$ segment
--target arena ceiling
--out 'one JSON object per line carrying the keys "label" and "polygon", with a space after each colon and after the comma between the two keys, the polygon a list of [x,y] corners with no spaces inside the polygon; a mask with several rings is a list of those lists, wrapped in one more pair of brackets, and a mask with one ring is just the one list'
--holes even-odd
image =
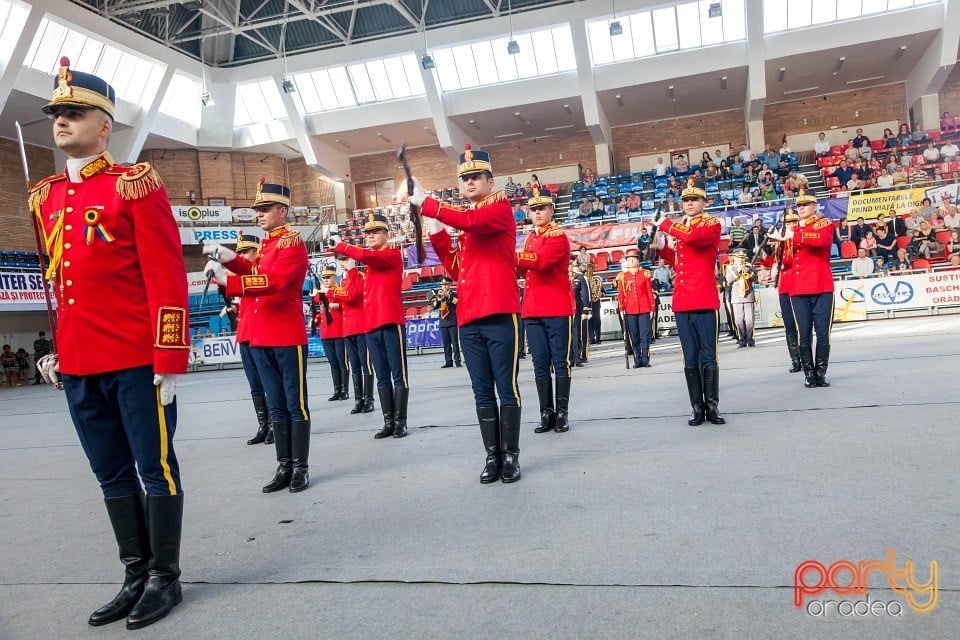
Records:
{"label": "arena ceiling", "polygon": [[230,67],[283,56],[327,49],[379,39],[549,7],[570,4],[576,0],[70,0],[75,4],[154,40],[213,66]]}

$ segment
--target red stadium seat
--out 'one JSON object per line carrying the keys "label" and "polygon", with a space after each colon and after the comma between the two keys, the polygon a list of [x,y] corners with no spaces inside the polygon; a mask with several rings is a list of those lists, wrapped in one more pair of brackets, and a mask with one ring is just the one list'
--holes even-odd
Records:
{"label": "red stadium seat", "polygon": [[836,156],[843,156],[847,148],[845,145],[835,145],[830,148],[831,155]]}
{"label": "red stadium seat", "polygon": [[909,245],[911,240],[909,236],[901,236],[897,238],[896,243],[898,248],[905,248]]}
{"label": "red stadium seat", "polygon": [[841,186],[839,178],[832,176],[825,178],[826,186],[831,187],[837,187]]}
{"label": "red stadium seat", "polygon": [[407,274],[407,275],[410,279],[412,284],[416,284],[419,282],[420,278],[420,273],[417,271],[412,271]]}
{"label": "red stadium seat", "polygon": [[432,278],[432,267],[427,266],[423,266],[420,270],[420,276],[421,280],[424,280]]}
{"label": "red stadium seat", "polygon": [[401,288],[402,291],[406,291],[411,289],[413,284],[412,280],[408,274],[402,279]]}
{"label": "red stadium seat", "polygon": [[960,172],[960,161],[952,161],[954,162],[950,162],[950,170],[953,174],[954,173]]}
{"label": "red stadium seat", "polygon": [[729,254],[725,253],[721,253],[718,258],[718,262],[721,266],[725,264],[729,261]]}
{"label": "red stadium seat", "polygon": [[600,252],[595,255],[596,261],[596,267],[595,267],[597,271],[606,271],[609,267],[609,258],[607,252]]}
{"label": "red stadium seat", "polygon": [[413,319],[417,316],[418,308],[416,307],[407,307],[405,310],[405,317],[409,319]]}
{"label": "red stadium seat", "polygon": [[933,131],[927,132],[927,136],[929,140],[938,143],[942,140],[942,135],[940,131],[935,130]]}
{"label": "red stadium seat", "polygon": [[729,248],[730,244],[730,238],[721,238],[719,247],[719,251],[722,253],[726,252]]}
{"label": "red stadium seat", "polygon": [[917,165],[924,164],[926,161],[922,154],[918,154],[910,157],[911,164]]}
{"label": "red stadium seat", "polygon": [[621,250],[614,250],[611,254],[611,259],[615,262],[619,263],[623,258],[623,251]]}
{"label": "red stadium seat", "polygon": [[885,140],[881,139],[871,141],[871,147],[873,151],[879,151],[885,148]]}
{"label": "red stadium seat", "polygon": [[930,270],[930,261],[921,258],[913,260],[912,267],[914,269],[921,269]]}
{"label": "red stadium seat", "polygon": [[824,167],[821,169],[821,173],[824,178],[826,178],[834,174],[837,170],[837,166],[832,165],[830,166]]}
{"label": "red stadium seat", "polygon": [[936,232],[936,241],[941,244],[946,245],[950,240],[950,230],[942,230]]}
{"label": "red stadium seat", "polygon": [[847,240],[847,241],[842,242],[840,248],[841,258],[847,259],[851,259],[857,257],[857,247],[855,243],[851,241]]}

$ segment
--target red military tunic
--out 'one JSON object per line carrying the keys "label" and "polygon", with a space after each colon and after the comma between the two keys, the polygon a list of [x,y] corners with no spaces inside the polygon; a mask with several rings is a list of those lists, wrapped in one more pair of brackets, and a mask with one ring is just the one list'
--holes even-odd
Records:
{"label": "red military tunic", "polygon": [[568,262],[570,251],[570,243],[563,229],[556,224],[551,223],[530,233],[525,240],[523,249],[518,255],[518,273],[526,279],[525,292],[522,302],[522,317],[529,318],[572,316],[571,303],[572,290],[568,274]]}
{"label": "red military tunic", "polygon": [[50,262],[47,278],[53,278],[58,306],[57,348],[61,373],[75,375],[90,375],[150,365],[157,374],[180,374],[186,371],[190,350],[187,287],[180,237],[165,190],[156,172],[146,162],[129,167],[116,165],[105,151],[80,168],[81,182],[71,182],[66,172],[44,179],[30,191],[30,207],[41,226]]}
{"label": "red military tunic", "polygon": [[365,322],[365,333],[389,324],[404,325],[405,315],[402,299],[403,259],[400,249],[387,247],[375,250],[361,248],[341,242],[334,248],[334,252],[351,258],[367,266],[364,278],[363,295]]}
{"label": "red military tunic", "polygon": [[834,292],[834,284],[830,264],[831,246],[833,242],[833,225],[829,219],[819,216],[811,216],[805,220],[801,220],[796,227],[792,243],[792,259],[793,283],[790,295],[807,295]]}
{"label": "red military tunic", "polygon": [[302,288],[308,265],[307,250],[298,233],[285,225],[269,232],[262,240],[256,257],[252,263],[239,256],[224,265],[238,275],[227,275],[227,295],[231,297],[240,296],[246,301],[253,300],[253,308],[246,311],[244,320],[250,324],[249,329],[250,347],[269,347],[302,346],[308,344],[302,302]]}
{"label": "red military tunic", "polygon": [[780,267],[778,285],[778,294],[785,295],[791,295],[794,283],[794,273],[792,269],[793,256],[792,255],[792,246],[793,244],[791,240],[784,240],[783,243],[781,263]]}
{"label": "red military tunic", "polygon": [[252,298],[245,301],[241,300],[237,305],[238,309],[237,314],[237,321],[236,344],[249,343],[251,336],[250,326],[251,322],[246,318],[253,313],[252,311],[256,304]]}
{"label": "red military tunic", "polygon": [[676,272],[675,286],[672,301],[672,310],[676,312],[719,309],[720,303],[716,282],[715,267],[720,244],[721,226],[717,218],[706,214],[701,214],[684,223],[665,220],[659,229],[678,240],[675,248],[666,247],[660,250],[660,255],[672,263]]}
{"label": "red military tunic", "polygon": [[328,321],[327,316],[320,298],[319,292],[313,297],[313,301],[318,305],[320,310],[317,315],[317,321],[320,328],[320,335],[322,340],[329,340],[343,338],[343,320],[344,316],[340,304],[329,300],[329,294],[328,297],[330,320]]}
{"label": "red military tunic", "polygon": [[623,272],[618,276],[617,283],[619,308],[622,313],[630,315],[650,314],[655,308],[655,299],[650,279],[646,277],[642,270],[633,273]]}
{"label": "red military tunic", "polygon": [[508,199],[503,191],[497,191],[476,204],[472,209],[464,209],[426,198],[421,206],[421,213],[463,231],[457,249],[453,249],[449,235],[444,231],[431,235],[430,239],[450,276],[456,280],[460,303],[457,310],[458,325],[463,326],[473,321],[496,314],[514,314],[520,312],[519,292],[516,275],[516,225]]}
{"label": "red military tunic", "polygon": [[366,333],[366,323],[364,315],[364,278],[356,267],[348,271],[341,281],[339,285],[331,288],[328,294],[331,300],[340,303],[343,315],[343,337],[350,337]]}

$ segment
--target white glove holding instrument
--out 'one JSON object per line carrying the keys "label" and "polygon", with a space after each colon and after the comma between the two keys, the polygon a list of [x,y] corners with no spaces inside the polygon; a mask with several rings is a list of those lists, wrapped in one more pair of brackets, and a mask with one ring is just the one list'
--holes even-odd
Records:
{"label": "white glove holding instrument", "polygon": [[209,257],[212,260],[222,263],[230,262],[235,259],[236,259],[237,255],[233,250],[216,243],[204,243],[202,249],[202,254]]}
{"label": "white glove holding instrument", "polygon": [[422,222],[424,231],[429,235],[433,235],[439,233],[445,229],[445,225],[437,219],[425,216],[422,216]]}
{"label": "white glove holding instrument", "polygon": [[329,248],[333,248],[342,242],[342,240],[340,236],[336,234],[332,234],[328,239],[327,244]]}
{"label": "white glove holding instrument", "polygon": [[59,358],[57,354],[49,354],[40,358],[36,364],[38,370],[45,383],[50,385],[60,390],[64,390],[59,371]]}
{"label": "white glove holding instrument", "polygon": [[413,194],[408,194],[407,184],[405,180],[401,180],[401,188],[398,190],[396,198],[398,202],[402,201],[406,199],[408,203],[418,206],[422,204],[426,197],[426,195],[419,181],[415,178],[413,178],[414,189],[413,190]]}
{"label": "white glove holding instrument", "polygon": [[226,286],[227,282],[226,272],[222,264],[215,260],[209,260],[204,268],[204,275],[222,286]]}
{"label": "white glove holding instrument", "polygon": [[666,220],[666,207],[660,207],[654,214],[651,221],[653,225],[659,228],[662,223]]}
{"label": "white glove holding instrument", "polygon": [[159,387],[161,405],[166,406],[172,403],[175,398],[176,392],[176,374],[155,374],[153,380],[153,385]]}

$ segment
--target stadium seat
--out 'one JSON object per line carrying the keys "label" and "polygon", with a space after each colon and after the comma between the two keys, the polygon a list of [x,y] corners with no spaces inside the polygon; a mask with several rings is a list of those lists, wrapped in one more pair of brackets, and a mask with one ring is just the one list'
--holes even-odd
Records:
{"label": "stadium seat", "polygon": [[613,262],[618,263],[623,259],[623,250],[615,250],[611,252],[611,258]]}
{"label": "stadium seat", "polygon": [[910,156],[911,164],[916,165],[920,165],[926,162],[925,158],[920,154]]}
{"label": "stadium seat", "polygon": [[836,243],[830,244],[831,248],[831,259],[840,257],[839,251],[837,247]]}
{"label": "stadium seat", "polygon": [[411,284],[416,284],[418,283],[420,279],[420,275],[419,271],[412,271],[407,274],[411,281]]}
{"label": "stadium seat", "polygon": [[596,261],[596,267],[595,267],[597,271],[604,271],[608,269],[609,263],[609,255],[605,252],[600,252],[595,255]]}
{"label": "stadium seat", "polygon": [[851,259],[857,257],[857,247],[855,243],[851,241],[847,240],[842,243],[840,249],[840,253],[842,258],[847,259]]}
{"label": "stadium seat", "polygon": [[409,275],[403,277],[401,284],[401,290],[406,291],[412,289],[413,284],[412,280]]}
{"label": "stadium seat", "polygon": [[844,145],[835,145],[830,148],[830,152],[832,156],[843,156],[845,152],[847,147]]}
{"label": "stadium seat", "polygon": [[950,240],[950,230],[942,230],[936,232],[936,241],[941,244],[946,245]]}
{"label": "stadium seat", "polygon": [[897,238],[896,243],[898,248],[907,248],[910,243],[911,239],[909,236],[901,236]]}
{"label": "stadium seat", "polygon": [[871,147],[873,151],[882,151],[885,147],[885,140],[881,139],[871,141]]}
{"label": "stadium seat", "polygon": [[921,269],[930,270],[930,262],[925,259],[919,258],[912,261],[912,269]]}
{"label": "stadium seat", "polygon": [[831,165],[832,166],[823,167],[821,170],[821,175],[825,178],[833,175],[837,171],[837,166]]}
{"label": "stadium seat", "polygon": [[827,187],[840,187],[840,181],[838,177],[830,176],[825,179],[825,183]]}

